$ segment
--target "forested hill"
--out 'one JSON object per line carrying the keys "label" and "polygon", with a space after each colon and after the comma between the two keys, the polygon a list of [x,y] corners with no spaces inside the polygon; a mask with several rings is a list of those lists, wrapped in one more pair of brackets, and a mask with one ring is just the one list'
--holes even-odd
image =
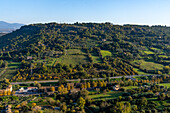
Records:
{"label": "forested hill", "polygon": [[[167,54],[168,54],[170,42],[170,29],[169,27],[157,26],[148,27],[150,26],[128,25],[121,26],[117,25],[113,25],[109,23],[101,24],[93,23],[89,23],[77,24],[79,23],[71,24],[64,24],[50,23],[48,24],[36,24],[20,27],[22,28],[18,30],[7,35],[2,37],[0,40],[0,49],[5,48],[3,49],[10,50],[16,50],[24,49],[24,51],[26,47],[31,47],[31,48],[28,49],[33,49],[32,47],[37,47],[40,43],[51,49],[60,50],[64,50],[64,48],[71,47],[95,47],[96,45],[100,47],[101,48],[105,49],[121,51],[124,51],[133,52],[125,49],[129,49],[133,50],[134,48],[140,50],[145,46],[149,48],[151,47],[155,47],[160,49],[164,49]],[[129,47],[124,47],[124,46],[128,46]]]}
{"label": "forested hill", "polygon": [[[46,24],[36,24],[26,25],[15,31],[1,37],[0,41],[1,59],[6,60],[11,60],[19,62],[23,61],[28,59],[28,56],[30,56],[36,61],[42,59],[56,59],[51,62],[61,62],[65,64],[69,64],[76,65],[76,63],[83,64],[91,63],[96,64],[98,68],[103,64],[115,68],[117,64],[124,63],[126,64],[121,66],[116,69],[121,69],[130,66],[133,73],[140,74],[151,73],[155,74],[160,73],[169,73],[170,53],[170,27],[162,26],[133,25],[114,25],[110,23],[83,23],[65,24],[50,23]],[[124,69],[123,75],[130,74],[126,69]],[[80,60],[78,56],[81,56]],[[55,63],[50,65],[54,65]]]}

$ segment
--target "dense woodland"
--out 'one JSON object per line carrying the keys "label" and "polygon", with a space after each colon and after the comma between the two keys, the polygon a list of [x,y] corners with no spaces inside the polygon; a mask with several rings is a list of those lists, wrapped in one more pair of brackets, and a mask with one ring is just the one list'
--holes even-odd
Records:
{"label": "dense woodland", "polygon": [[[11,81],[31,80],[48,79],[57,79],[63,77],[70,79],[75,78],[79,78],[108,77],[124,75],[148,74],[169,74],[170,70],[170,27],[162,26],[133,25],[114,25],[110,23],[83,23],[65,24],[50,23],[46,24],[36,24],[26,25],[15,31],[4,36],[0,37],[0,51],[1,53],[0,58],[2,63],[0,64],[1,68],[4,65],[3,62],[19,62],[19,65],[14,73],[13,73]],[[154,65],[150,68],[146,66],[151,66],[150,64]],[[75,61],[76,63],[72,62]]]}

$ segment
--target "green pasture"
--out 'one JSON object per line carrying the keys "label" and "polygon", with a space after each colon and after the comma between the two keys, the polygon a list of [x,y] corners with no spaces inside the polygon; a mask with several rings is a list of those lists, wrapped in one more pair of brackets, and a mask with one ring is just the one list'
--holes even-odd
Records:
{"label": "green pasture", "polygon": [[140,68],[150,70],[162,70],[164,66],[164,65],[152,62],[150,62],[142,60],[133,60],[135,61],[131,62],[133,66],[134,65],[140,66]]}
{"label": "green pasture", "polygon": [[71,64],[74,65],[87,63],[88,61],[88,60],[87,56],[83,55],[64,55],[56,59],[56,61],[64,64],[69,64],[67,65]]}
{"label": "green pasture", "polygon": [[92,56],[92,59],[94,63],[101,63],[102,62],[99,56]]}
{"label": "green pasture", "polygon": [[158,85],[163,86],[170,88],[170,83],[162,83]]}
{"label": "green pasture", "polygon": [[114,99],[120,96],[122,96],[123,92],[110,91],[110,92],[105,93],[107,94],[101,94],[103,93],[100,94],[90,95],[91,98],[97,100],[110,99]]}
{"label": "green pasture", "polygon": [[134,68],[134,70],[138,72],[139,75],[148,75],[148,73],[146,73],[137,68]]}
{"label": "green pasture", "polygon": [[103,57],[108,56],[112,56],[112,53],[110,51],[106,50],[101,50],[101,53]]}
{"label": "green pasture", "polygon": [[131,89],[138,88],[138,86],[129,86],[125,87],[121,87],[123,88],[127,90],[127,89]]}
{"label": "green pasture", "polygon": [[154,54],[154,52],[147,50],[149,51],[144,51],[145,54]]}
{"label": "green pasture", "polygon": [[80,49],[67,49],[66,52],[67,55],[80,54],[86,54]]}
{"label": "green pasture", "polygon": [[163,58],[168,58],[168,56],[164,55],[158,55],[158,57]]}

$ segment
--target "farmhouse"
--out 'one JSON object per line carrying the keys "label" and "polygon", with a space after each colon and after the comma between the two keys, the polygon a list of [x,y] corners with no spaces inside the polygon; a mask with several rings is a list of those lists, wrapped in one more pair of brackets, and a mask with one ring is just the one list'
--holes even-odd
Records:
{"label": "farmhouse", "polygon": [[28,87],[25,89],[22,87],[21,87],[18,92],[19,93],[24,93],[33,92],[37,92],[38,88],[36,87]]}

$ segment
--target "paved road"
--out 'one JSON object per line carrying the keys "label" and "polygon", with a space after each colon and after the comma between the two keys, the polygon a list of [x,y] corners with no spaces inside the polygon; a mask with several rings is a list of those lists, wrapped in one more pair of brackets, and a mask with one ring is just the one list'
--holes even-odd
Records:
{"label": "paved road", "polygon": [[[25,82],[11,82],[12,85],[23,84],[34,83],[34,81],[29,81]],[[162,76],[160,75],[131,75],[129,76],[125,76],[127,78],[137,77],[144,76]],[[58,80],[43,80],[42,81],[38,81],[36,82],[41,83],[54,82],[58,82]],[[85,80],[103,80],[107,78],[93,78],[91,79],[83,79],[83,80],[87,81]],[[68,79],[65,81],[71,82],[76,81],[80,81],[81,79]],[[122,78],[124,76],[118,76],[116,77],[110,77],[110,79],[118,78]],[[35,79],[35,81],[36,81],[36,80]]]}

